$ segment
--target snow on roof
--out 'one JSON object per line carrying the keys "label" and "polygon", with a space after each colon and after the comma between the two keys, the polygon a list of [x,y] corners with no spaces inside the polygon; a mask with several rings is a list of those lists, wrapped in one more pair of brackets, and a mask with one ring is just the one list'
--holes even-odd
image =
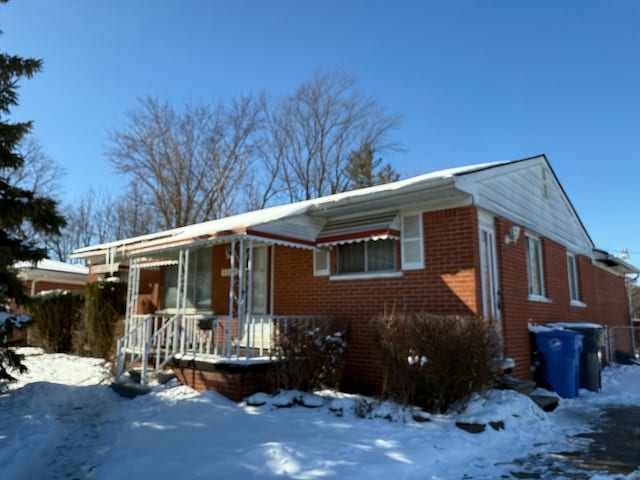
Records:
{"label": "snow on roof", "polygon": [[50,259],[44,259],[37,262],[17,262],[14,266],[15,268],[23,270],[45,270],[55,272],[59,272],[77,274],[87,275],[89,270],[85,265],[71,264]]}
{"label": "snow on roof", "polygon": [[377,195],[382,195],[386,192],[394,192],[419,188],[428,188],[455,176],[511,163],[511,161],[485,163],[440,170],[398,181],[317,198],[248,212],[223,218],[154,233],[77,249],[73,253],[72,258],[82,257],[86,254],[134,244],[148,246],[165,243],[169,239],[173,242],[210,234],[254,227],[318,210],[325,209],[340,205],[344,202],[364,200]]}

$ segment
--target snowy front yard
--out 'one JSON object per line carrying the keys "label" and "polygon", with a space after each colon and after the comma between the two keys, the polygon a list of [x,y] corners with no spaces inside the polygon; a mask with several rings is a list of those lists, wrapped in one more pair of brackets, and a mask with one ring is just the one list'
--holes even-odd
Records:
{"label": "snowy front yard", "polygon": [[[312,408],[296,405],[290,408],[277,408],[271,401],[260,407],[236,404],[215,393],[200,394],[175,382],[156,389],[150,394],[131,400],[119,398],[108,386],[108,371],[102,361],[59,354],[29,356],[26,362],[30,371],[11,387],[11,394],[0,396],[0,478],[22,479],[41,478],[92,478],[96,479],[137,478],[173,479],[178,478],[288,478],[305,479],[328,478],[413,478],[417,479],[508,478],[519,468],[513,460],[540,453],[577,448],[565,439],[587,428],[574,414],[607,404],[640,405],[640,367],[621,367],[606,369],[603,380],[604,390],[599,394],[583,391],[578,399],[562,401],[556,412],[546,414],[525,397],[513,392],[495,392],[474,402],[464,414],[452,416],[431,416],[428,422],[414,420],[409,412],[401,412],[387,404],[375,406],[368,413],[362,398],[325,392],[321,407]],[[487,428],[483,433],[472,434],[455,427],[455,422],[504,422],[504,428]],[[372,418],[358,418],[354,409]],[[603,475],[597,478],[623,478]]]}

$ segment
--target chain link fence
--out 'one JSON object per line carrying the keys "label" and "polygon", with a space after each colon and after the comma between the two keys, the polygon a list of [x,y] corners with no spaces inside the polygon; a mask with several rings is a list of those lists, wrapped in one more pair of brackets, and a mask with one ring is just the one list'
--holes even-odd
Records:
{"label": "chain link fence", "polygon": [[624,363],[640,362],[640,324],[634,322],[634,326],[618,326],[606,328],[606,357],[609,362]]}

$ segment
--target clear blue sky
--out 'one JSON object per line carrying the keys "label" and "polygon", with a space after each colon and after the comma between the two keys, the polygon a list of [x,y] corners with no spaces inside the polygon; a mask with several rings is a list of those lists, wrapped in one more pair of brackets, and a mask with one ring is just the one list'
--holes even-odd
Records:
{"label": "clear blue sky", "polygon": [[207,101],[251,92],[288,93],[318,71],[337,69],[353,74],[364,91],[404,118],[396,137],[406,151],[386,156],[405,177],[432,170],[482,162],[515,159],[545,152],[597,246],[615,252],[623,246],[633,252],[630,261],[640,266],[640,229],[638,222],[640,115],[640,2],[634,1],[388,1],[358,0],[322,1],[181,1],[14,0],[0,7],[1,48],[6,52],[45,59],[44,70],[31,80],[22,82],[20,107],[14,111],[13,119],[35,119],[35,133],[47,154],[66,168],[64,195],[67,200],[75,199],[91,186],[122,188],[123,181],[113,173],[104,155],[108,131],[123,125],[125,112],[135,106],[137,97],[151,95],[178,105],[187,101]]}

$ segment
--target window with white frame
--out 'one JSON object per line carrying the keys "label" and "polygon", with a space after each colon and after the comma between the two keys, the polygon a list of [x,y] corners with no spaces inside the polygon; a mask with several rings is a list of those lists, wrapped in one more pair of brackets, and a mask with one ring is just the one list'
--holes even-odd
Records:
{"label": "window with white frame", "polygon": [[[187,279],[186,308],[201,310],[209,310],[211,307],[211,301],[212,285],[211,281],[212,269],[212,248],[203,248],[196,250],[189,251],[189,265]],[[165,266],[163,282],[164,290],[164,309],[175,309],[177,304],[178,265]]]}
{"label": "window with white frame", "polygon": [[344,274],[386,272],[395,271],[395,240],[387,239],[383,240],[371,240],[362,242],[339,245],[337,248],[337,274]]}
{"label": "window with white frame", "polygon": [[401,232],[401,250],[402,270],[420,269],[424,268],[423,228],[422,227],[422,217],[421,213],[402,215]]}
{"label": "window with white frame", "polygon": [[540,239],[534,236],[528,235],[526,237],[527,268],[528,278],[528,291],[530,296],[539,297],[545,297],[542,246]]}
{"label": "window with white frame", "polygon": [[571,301],[579,302],[580,300],[578,273],[576,258],[574,254],[567,253],[567,264],[568,278],[570,298]]}
{"label": "window with white frame", "polygon": [[330,251],[326,249],[318,249],[313,252],[313,270],[314,276],[326,276],[330,274]]}

